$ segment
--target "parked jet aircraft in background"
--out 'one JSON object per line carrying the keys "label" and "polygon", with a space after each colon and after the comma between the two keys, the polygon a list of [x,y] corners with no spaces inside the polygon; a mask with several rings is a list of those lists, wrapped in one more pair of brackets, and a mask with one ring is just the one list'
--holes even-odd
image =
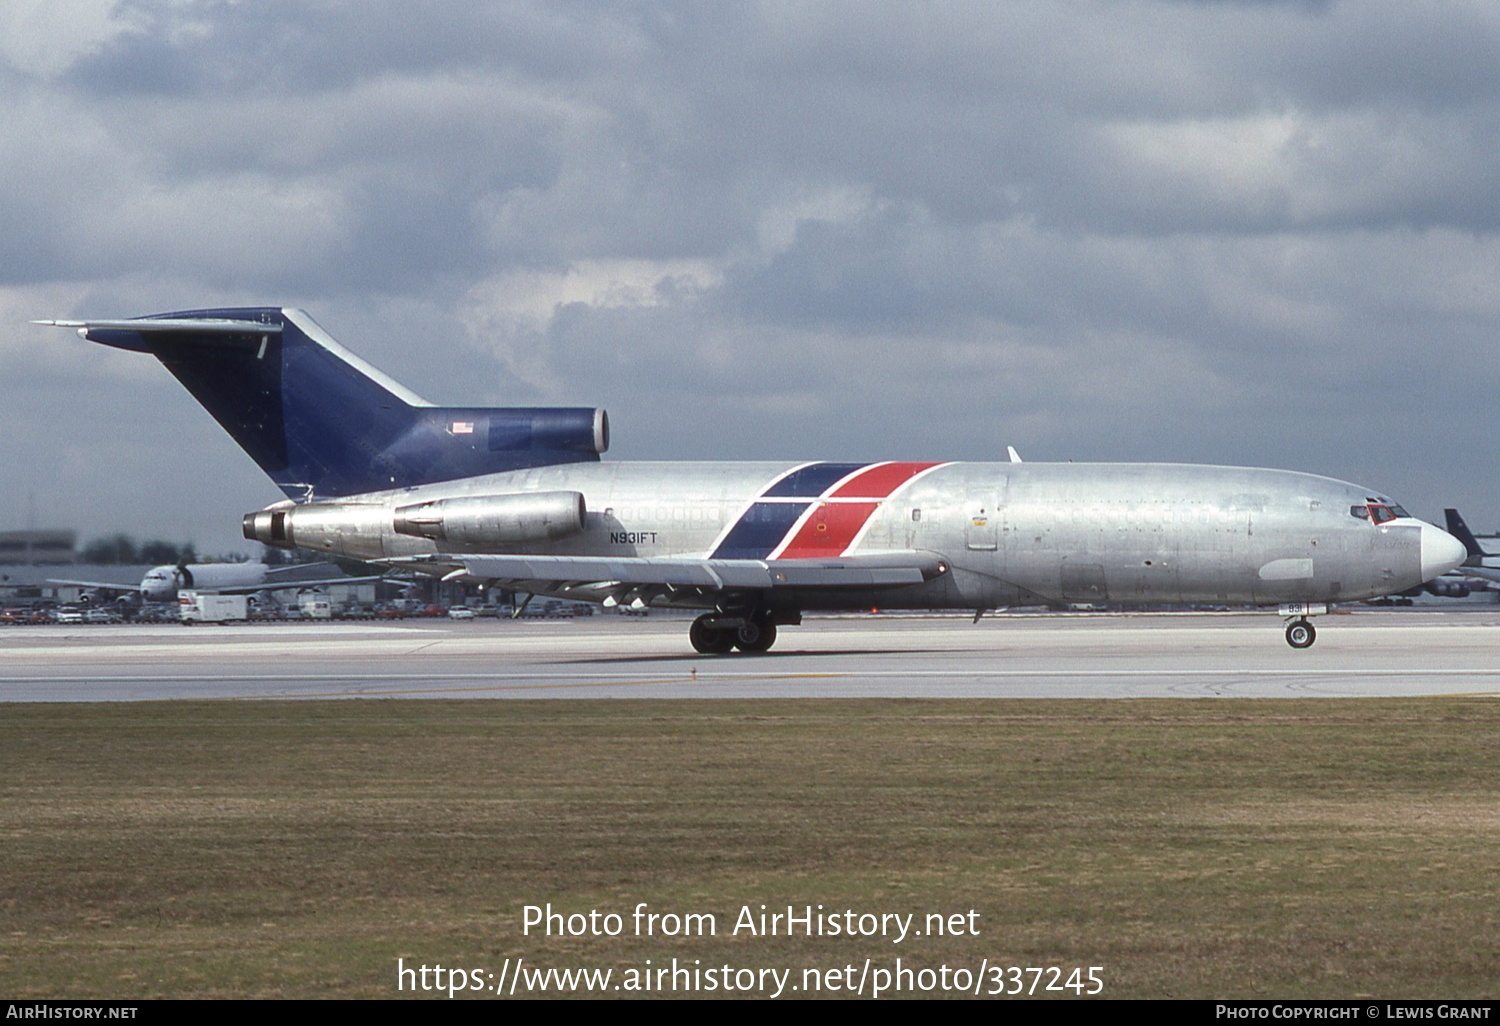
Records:
{"label": "parked jet aircraft in background", "polygon": [[1444,510],[1448,532],[1458,539],[1466,548],[1466,559],[1454,572],[1464,576],[1494,583],[1500,583],[1500,553],[1492,553],[1485,551],[1462,517],[1458,510],[1450,508]]}
{"label": "parked jet aircraft in background", "polygon": [[1280,605],[1293,648],[1314,643],[1310,616],[1335,603],[1395,593],[1437,577],[1465,560],[1463,545],[1371,489],[1305,473],[1215,466],[1005,462],[599,463],[608,445],[608,417],[596,409],[436,407],[343,349],[300,309],[244,308],[177,312],[130,320],[47,321],[105,345],[153,354],[177,377],[289,497],[244,519],[244,537],[278,547],[297,547],[547,595],[637,606],[659,605],[702,610],[689,635],[698,652],[763,651],[806,610],[881,607],[983,609],[1030,603]]}
{"label": "parked jet aircraft in background", "polygon": [[114,592],[137,592],[144,600],[154,602],[175,602],[180,589],[193,589],[221,594],[250,594],[263,591],[357,583],[378,578],[354,578],[340,574],[327,574],[315,579],[287,579],[291,577],[306,578],[310,567],[307,563],[275,568],[259,562],[164,565],[151,568],[136,587],[114,583],[74,580],[49,580],[48,584],[79,587]]}

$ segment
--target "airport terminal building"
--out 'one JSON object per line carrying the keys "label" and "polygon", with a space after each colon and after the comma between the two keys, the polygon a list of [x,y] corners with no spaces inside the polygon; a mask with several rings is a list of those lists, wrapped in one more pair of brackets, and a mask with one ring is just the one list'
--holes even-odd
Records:
{"label": "airport terminal building", "polygon": [[49,565],[68,565],[77,563],[76,532],[71,530],[34,530],[0,531],[0,565],[19,565],[26,566]]}

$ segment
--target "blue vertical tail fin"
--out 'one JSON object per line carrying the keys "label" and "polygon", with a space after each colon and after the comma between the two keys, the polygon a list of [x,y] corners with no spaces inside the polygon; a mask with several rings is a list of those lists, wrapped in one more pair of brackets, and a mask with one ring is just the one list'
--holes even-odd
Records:
{"label": "blue vertical tail fin", "polygon": [[1483,557],[1497,555],[1487,552],[1481,547],[1476,538],[1456,509],[1446,508],[1445,513],[1446,523],[1448,532],[1464,544],[1468,553],[1468,558],[1465,565],[1480,565]]}
{"label": "blue vertical tail fin", "polygon": [[181,311],[128,320],[41,322],[75,328],[90,341],[155,355],[288,496],[299,501],[352,495],[558,463],[597,461],[608,446],[608,421],[604,411],[587,408],[436,407],[339,345],[303,310],[276,308],[230,308]]}

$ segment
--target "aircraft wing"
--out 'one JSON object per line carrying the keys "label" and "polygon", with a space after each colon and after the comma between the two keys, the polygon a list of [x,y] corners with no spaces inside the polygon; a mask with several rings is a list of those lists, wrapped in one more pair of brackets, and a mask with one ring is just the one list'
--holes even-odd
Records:
{"label": "aircraft wing", "polygon": [[367,583],[384,579],[384,575],[357,577],[344,576],[307,580],[277,580],[269,578],[257,584],[217,587],[210,590],[219,594],[251,594],[266,592],[329,586]]}
{"label": "aircraft wing", "polygon": [[140,583],[132,584],[113,582],[48,579],[47,584],[57,586],[78,587],[125,592],[141,592]]}
{"label": "aircraft wing", "polygon": [[658,585],[707,591],[766,590],[789,588],[836,589],[877,589],[918,585],[948,572],[948,563],[934,552],[900,551],[826,559],[767,560],[523,555],[449,555],[420,557],[406,562],[452,566],[447,576],[516,582],[544,582],[557,585]]}
{"label": "aircraft wing", "polygon": [[294,563],[283,565],[268,566],[265,571],[266,577],[270,578],[280,576],[293,575],[300,571],[305,572],[322,569],[325,573],[333,568],[333,564],[326,561],[317,561],[319,562]]}
{"label": "aircraft wing", "polygon": [[1500,583],[1500,568],[1462,565],[1450,575],[1458,577],[1474,578],[1496,583]]}

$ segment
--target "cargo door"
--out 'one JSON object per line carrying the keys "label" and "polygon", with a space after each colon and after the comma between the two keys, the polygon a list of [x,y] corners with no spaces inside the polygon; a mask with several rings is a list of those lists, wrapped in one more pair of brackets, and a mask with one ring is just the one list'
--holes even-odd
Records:
{"label": "cargo door", "polygon": [[967,499],[964,531],[966,546],[970,551],[995,551],[998,547],[998,532],[1000,521],[997,498],[992,489],[971,490]]}

